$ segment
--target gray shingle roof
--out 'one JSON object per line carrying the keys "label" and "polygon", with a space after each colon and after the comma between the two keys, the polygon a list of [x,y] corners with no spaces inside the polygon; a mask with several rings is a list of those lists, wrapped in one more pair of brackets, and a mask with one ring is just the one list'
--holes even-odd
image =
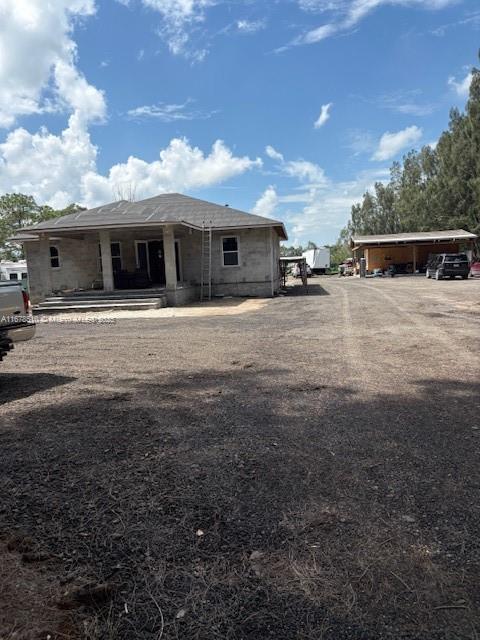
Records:
{"label": "gray shingle roof", "polygon": [[476,239],[477,235],[461,229],[456,230],[433,231],[425,232],[419,232],[392,234],[377,235],[355,236],[352,237],[352,244],[356,245],[383,244],[422,241],[427,242],[455,240],[471,240]]}
{"label": "gray shingle roof", "polygon": [[265,226],[277,227],[280,235],[287,236],[282,222],[194,198],[180,194],[174,193],[160,195],[137,202],[119,201],[88,210],[74,213],[58,218],[45,221],[32,226],[22,231],[32,232],[37,231],[78,230],[97,227],[112,226],[118,227],[139,225],[144,226],[171,223],[185,224],[197,228],[202,228],[203,224],[210,226],[214,229],[245,228]]}

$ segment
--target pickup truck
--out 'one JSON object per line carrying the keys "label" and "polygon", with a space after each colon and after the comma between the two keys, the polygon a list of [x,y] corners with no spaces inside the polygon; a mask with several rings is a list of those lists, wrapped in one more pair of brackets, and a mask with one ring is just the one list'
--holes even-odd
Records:
{"label": "pickup truck", "polygon": [[22,288],[20,284],[14,281],[8,281],[6,282],[0,282],[0,361],[13,347],[15,342],[28,340],[34,337],[35,331],[35,325],[33,320],[30,300],[28,295]]}

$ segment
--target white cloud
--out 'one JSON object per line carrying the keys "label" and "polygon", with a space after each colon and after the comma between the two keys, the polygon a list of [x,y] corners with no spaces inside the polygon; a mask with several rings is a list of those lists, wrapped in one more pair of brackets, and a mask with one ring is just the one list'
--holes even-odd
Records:
{"label": "white cloud", "polygon": [[93,15],[95,11],[95,0],[88,0],[0,0],[0,126],[11,127],[19,116],[55,110],[64,107],[77,111],[82,118],[88,120],[103,118],[106,110],[104,96],[99,90],[89,84],[76,68],[76,46],[70,36],[75,19]]}
{"label": "white cloud", "polygon": [[158,12],[162,19],[162,24],[158,33],[166,42],[171,52],[176,55],[182,55],[194,61],[199,61],[203,59],[207,52],[205,49],[193,49],[189,47],[190,31],[204,21],[205,17],[205,10],[215,4],[215,0],[141,0],[143,5]]}
{"label": "white cloud", "polygon": [[267,156],[274,160],[278,161],[283,162],[284,158],[284,156],[274,148],[270,145],[266,145],[265,152]]}
{"label": "white cloud", "polygon": [[327,122],[330,117],[330,110],[332,106],[333,103],[329,103],[321,106],[321,110],[319,116],[315,122],[313,127],[317,129],[321,127]]}
{"label": "white cloud", "polygon": [[117,185],[134,185],[137,197],[143,198],[164,192],[179,191],[210,186],[217,184],[251,169],[261,167],[261,159],[253,160],[245,156],[237,158],[222,140],[217,140],[207,156],[199,148],[190,146],[187,139],[171,139],[168,146],[160,152],[158,160],[149,163],[132,156],[124,163],[113,166],[106,177],[93,173],[85,175],[83,179],[84,198],[89,204],[105,202]]}
{"label": "white cloud", "polygon": [[407,115],[422,116],[430,115],[436,110],[436,105],[431,103],[417,102],[422,95],[422,90],[418,90],[397,91],[380,96],[374,103],[389,110]]}
{"label": "white cloud", "polygon": [[4,143],[0,144],[0,192],[19,192],[33,195],[39,203],[48,203],[55,207],[62,207],[73,201],[82,201],[82,181],[85,174],[95,170],[97,149],[92,143],[81,118],[75,114],[70,117],[68,126],[58,137],[43,129],[33,135],[23,128],[18,128],[9,133]]}
{"label": "white cloud", "polygon": [[448,84],[456,93],[459,97],[464,98],[468,97],[473,75],[471,71],[461,80],[457,81],[453,75],[448,78]]}
{"label": "white cloud", "polygon": [[328,181],[322,168],[317,164],[301,159],[284,163],[283,170],[286,175],[297,178],[301,183],[318,186],[325,186]]}
{"label": "white cloud", "polygon": [[135,120],[141,120],[150,118],[157,119],[166,123],[177,121],[200,120],[208,119],[218,111],[202,112],[197,110],[187,109],[188,105],[194,101],[189,98],[184,104],[170,104],[160,103],[156,105],[146,105],[134,108],[127,112],[128,117]]}
{"label": "white cloud", "polygon": [[88,83],[84,77],[71,65],[62,61],[56,63],[55,72],[55,77],[59,95],[68,108],[72,109],[87,122],[97,120],[103,120],[106,114],[106,106],[103,93]]}
{"label": "white cloud", "polygon": [[252,34],[258,32],[266,27],[266,20],[262,19],[254,21],[251,21],[246,19],[242,19],[237,21],[236,25],[239,32],[246,34]]}
{"label": "white cloud", "polygon": [[[340,32],[346,31],[353,28],[370,13],[379,7],[389,5],[416,7],[433,10],[444,8],[457,2],[457,0],[299,0],[299,5],[301,9],[308,11],[330,12],[335,16],[334,20],[302,34],[291,42],[290,46],[311,44],[319,42]],[[282,47],[277,51],[282,51],[286,47]]]}
{"label": "white cloud", "polygon": [[291,161],[285,161],[283,154],[278,151],[269,144],[265,149],[266,154],[272,159],[278,162],[278,169],[286,176],[297,179],[303,184],[308,184],[318,186],[326,185],[327,181],[324,171],[319,165],[303,159],[299,159]]}
{"label": "white cloud", "polygon": [[312,12],[316,12],[337,11],[345,6],[348,2],[348,0],[299,0],[298,2],[299,6],[302,10]]}
{"label": "white cloud", "polygon": [[[324,188],[310,188],[300,194],[286,195],[279,195],[279,204],[286,203],[288,208],[281,218],[287,222],[291,236],[298,239],[297,244],[304,244],[310,240],[323,244],[333,243],[337,238],[340,230],[346,223],[349,217],[352,205],[360,201],[363,195],[367,190],[372,189],[376,181],[386,181],[389,177],[389,170],[384,168],[373,171],[366,171],[359,174],[351,181],[331,182]],[[302,207],[298,209],[291,207],[296,203],[302,203]]]}
{"label": "white cloud", "polygon": [[414,125],[394,133],[386,132],[381,136],[378,147],[371,159],[381,161],[388,160],[396,156],[401,151],[417,143],[421,138],[423,133],[421,128]]}
{"label": "white cloud", "polygon": [[0,192],[16,191],[31,194],[39,202],[61,207],[73,201],[89,206],[95,206],[112,200],[115,192],[119,187],[134,185],[138,199],[169,191],[181,191],[218,184],[247,171],[261,166],[261,160],[235,155],[222,141],[216,140],[208,154],[190,145],[186,139],[172,139],[166,148],[162,149],[157,160],[149,163],[133,156],[128,158],[127,162],[114,165],[105,177],[98,173],[96,166],[97,148],[92,144],[83,118],[77,112],[70,117],[68,126],[58,137],[43,129],[33,135],[21,127],[12,131],[0,148]]}
{"label": "white cloud", "polygon": [[278,205],[279,200],[274,186],[270,185],[267,188],[258,200],[252,210],[252,213],[262,216],[269,217],[273,215]]}
{"label": "white cloud", "polygon": [[350,149],[354,152],[354,156],[358,156],[367,153],[371,153],[376,149],[377,144],[371,132],[358,129],[352,129],[346,132],[347,143],[346,147]]}
{"label": "white cloud", "polygon": [[292,43],[293,45],[312,44],[317,43],[335,34],[339,29],[339,27],[333,24],[325,24],[315,29],[311,30],[295,39]]}
{"label": "white cloud", "polygon": [[278,161],[278,168],[282,174],[297,180],[297,185],[291,191],[281,192],[278,187],[268,186],[255,205],[254,212],[271,216],[275,210],[274,217],[285,221],[289,228],[290,237],[297,238],[299,242],[293,244],[306,243],[309,239],[324,245],[335,242],[341,229],[348,220],[352,205],[361,200],[364,193],[372,189],[376,181],[387,182],[391,171],[385,167],[380,167],[359,173],[354,179],[336,182],[328,178],[322,169],[315,163],[303,160],[287,160],[272,147],[268,147],[273,152],[273,159]]}

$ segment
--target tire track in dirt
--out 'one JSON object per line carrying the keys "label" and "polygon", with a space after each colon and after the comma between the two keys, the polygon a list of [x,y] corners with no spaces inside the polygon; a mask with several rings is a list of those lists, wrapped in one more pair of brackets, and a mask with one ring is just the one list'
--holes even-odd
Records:
{"label": "tire track in dirt", "polygon": [[366,289],[387,300],[395,311],[407,322],[414,326],[416,330],[424,334],[426,339],[431,340],[435,340],[440,343],[451,355],[458,359],[460,350],[462,353],[462,357],[471,361],[472,365],[476,366],[480,366],[480,357],[477,353],[466,350],[464,345],[456,345],[452,344],[455,338],[455,333],[448,334],[434,322],[427,326],[426,321],[418,319],[418,314],[415,310],[407,311],[399,304],[395,298],[386,292],[372,285],[363,282],[359,282],[354,285]]}
{"label": "tire track in dirt", "polygon": [[341,337],[345,346],[343,350],[343,356],[345,360],[345,371],[344,376],[345,382],[354,388],[374,391],[377,387],[377,377],[369,366],[363,366],[367,359],[365,351],[361,346],[361,342],[355,331],[356,316],[351,303],[348,288],[339,284],[329,283],[328,288],[333,290],[336,294],[341,294],[341,309],[339,316],[342,320],[342,326]]}

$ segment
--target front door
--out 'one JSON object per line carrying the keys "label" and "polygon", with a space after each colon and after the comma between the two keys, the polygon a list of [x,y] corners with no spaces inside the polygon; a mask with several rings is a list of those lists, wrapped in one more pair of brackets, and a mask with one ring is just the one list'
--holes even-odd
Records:
{"label": "front door", "polygon": [[163,241],[158,240],[148,241],[148,254],[150,273],[150,279],[153,284],[165,285],[165,265],[163,247]]}

